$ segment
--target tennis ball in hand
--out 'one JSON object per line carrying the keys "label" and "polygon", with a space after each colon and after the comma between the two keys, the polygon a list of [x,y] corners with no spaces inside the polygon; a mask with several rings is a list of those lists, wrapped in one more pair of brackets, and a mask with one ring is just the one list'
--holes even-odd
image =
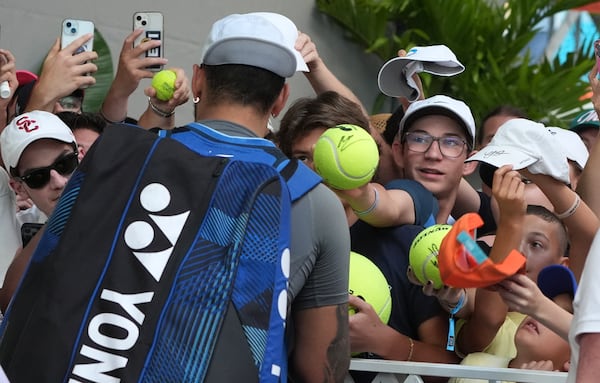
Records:
{"label": "tennis ball in hand", "polygon": [[161,70],[155,74],[152,80],[151,85],[156,91],[156,98],[162,101],[167,101],[171,99],[175,90],[176,73],[171,70]]}
{"label": "tennis ball in hand", "polygon": [[[379,268],[370,260],[364,256],[351,251],[350,256],[349,293],[362,299],[371,305],[383,323],[388,323],[391,313],[392,304],[391,297],[390,288],[385,277]],[[348,314],[353,315],[356,311],[350,306]]]}
{"label": "tennis ball in hand", "polygon": [[432,281],[434,288],[439,289],[444,285],[440,275],[437,258],[441,242],[452,226],[444,224],[435,224],[421,231],[414,239],[409,250],[409,263],[417,279],[425,285],[428,281]]}
{"label": "tennis ball in hand", "polygon": [[343,124],[326,130],[317,141],[314,148],[313,159],[316,172],[323,178],[326,184],[336,189],[345,190],[357,188],[369,182],[373,176],[378,166],[379,156],[377,145],[369,133],[357,125]]}

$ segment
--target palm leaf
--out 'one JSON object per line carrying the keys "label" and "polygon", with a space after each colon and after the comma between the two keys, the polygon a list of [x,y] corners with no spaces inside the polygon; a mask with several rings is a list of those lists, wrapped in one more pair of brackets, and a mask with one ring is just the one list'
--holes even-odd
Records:
{"label": "palm leaf", "polygon": [[96,29],[94,33],[94,50],[98,53],[98,58],[95,62],[98,68],[98,69],[94,76],[96,80],[96,84],[86,89],[85,93],[83,109],[87,112],[98,112],[106,95],[113,79],[113,68],[111,52],[101,33]]}

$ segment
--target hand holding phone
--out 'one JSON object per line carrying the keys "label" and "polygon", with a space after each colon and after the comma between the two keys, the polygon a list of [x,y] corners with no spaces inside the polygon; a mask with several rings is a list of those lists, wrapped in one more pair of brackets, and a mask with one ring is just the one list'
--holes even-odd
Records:
{"label": "hand holding phone", "polygon": [[[134,48],[143,43],[150,40],[157,40],[161,41],[161,45],[157,47],[145,51],[145,57],[150,58],[164,58],[164,46],[163,23],[163,16],[161,12],[135,12],[133,16],[133,30],[142,29],[143,31],[141,35],[136,38],[133,44]],[[152,65],[146,68],[152,71],[160,71],[163,66],[161,65]]]}
{"label": "hand holding phone", "polygon": [[[61,49],[63,49],[77,39],[86,34],[94,34],[94,25],[93,21],[73,19],[66,19],[62,21],[61,40]],[[82,52],[89,52],[93,50],[93,37],[87,41],[74,52],[74,54],[78,54]]]}

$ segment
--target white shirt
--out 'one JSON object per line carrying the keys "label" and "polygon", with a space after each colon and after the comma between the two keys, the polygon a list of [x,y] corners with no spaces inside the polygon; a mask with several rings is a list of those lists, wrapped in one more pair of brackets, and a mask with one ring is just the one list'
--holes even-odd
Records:
{"label": "white shirt", "polygon": [[580,334],[589,333],[600,333],[600,293],[600,278],[597,277],[600,272],[600,231],[598,231],[591,245],[577,290],[574,301],[574,315],[569,334],[569,341],[571,349],[571,362],[567,382],[570,383],[575,383],[577,371],[579,355],[579,344],[577,338]]}
{"label": "white shirt", "polygon": [[5,274],[8,267],[12,261],[16,252],[21,246],[21,239],[16,219],[16,199],[15,192],[9,187],[9,176],[4,168],[0,167],[0,283],[3,283]]}

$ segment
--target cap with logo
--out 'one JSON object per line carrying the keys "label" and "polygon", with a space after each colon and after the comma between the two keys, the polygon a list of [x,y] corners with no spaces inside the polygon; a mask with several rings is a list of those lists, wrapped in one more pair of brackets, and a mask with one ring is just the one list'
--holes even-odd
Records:
{"label": "cap with logo", "polygon": [[462,101],[443,95],[438,95],[411,103],[400,122],[398,135],[402,135],[405,129],[411,126],[419,118],[430,115],[443,115],[451,118],[457,122],[465,131],[471,147],[474,147],[475,139],[475,122],[470,108]]}
{"label": "cap with logo", "polygon": [[576,117],[574,118],[569,127],[569,129],[575,132],[581,132],[588,129],[600,129],[600,120],[595,110],[591,109],[589,110],[585,110]]}
{"label": "cap with logo", "polygon": [[556,137],[558,132],[553,132],[540,123],[520,118],[514,118],[501,125],[489,144],[474,155],[470,157],[465,161],[481,161],[480,172],[482,180],[486,185],[491,186],[494,171],[501,166],[509,164],[513,166],[514,171],[526,168],[533,173],[539,173],[548,175],[567,184],[570,183],[568,162],[565,145]]}
{"label": "cap with logo", "polygon": [[412,77],[415,73],[425,72],[441,76],[452,76],[463,72],[465,68],[458,60],[455,55],[449,48],[444,45],[432,45],[434,46],[416,47],[409,50],[405,56],[392,58],[385,63],[380,70],[378,76],[378,85],[381,92],[391,97],[405,97],[412,102],[417,100],[420,96],[419,86],[415,82]]}
{"label": "cap with logo", "polygon": [[208,65],[242,64],[261,68],[272,72],[282,77],[292,77],[296,71],[303,71],[308,72],[309,70],[302,56],[294,47],[298,35],[298,31],[294,23],[286,17],[280,14],[265,12],[242,14],[232,14],[214,23],[210,31],[203,50],[202,63]]}
{"label": "cap with logo", "polygon": [[76,143],[75,138],[70,128],[58,117],[51,113],[43,111],[32,111],[16,117],[6,127],[0,135],[0,149],[5,166],[13,175],[20,158],[24,150],[33,142],[42,139],[53,139],[67,143]]}

